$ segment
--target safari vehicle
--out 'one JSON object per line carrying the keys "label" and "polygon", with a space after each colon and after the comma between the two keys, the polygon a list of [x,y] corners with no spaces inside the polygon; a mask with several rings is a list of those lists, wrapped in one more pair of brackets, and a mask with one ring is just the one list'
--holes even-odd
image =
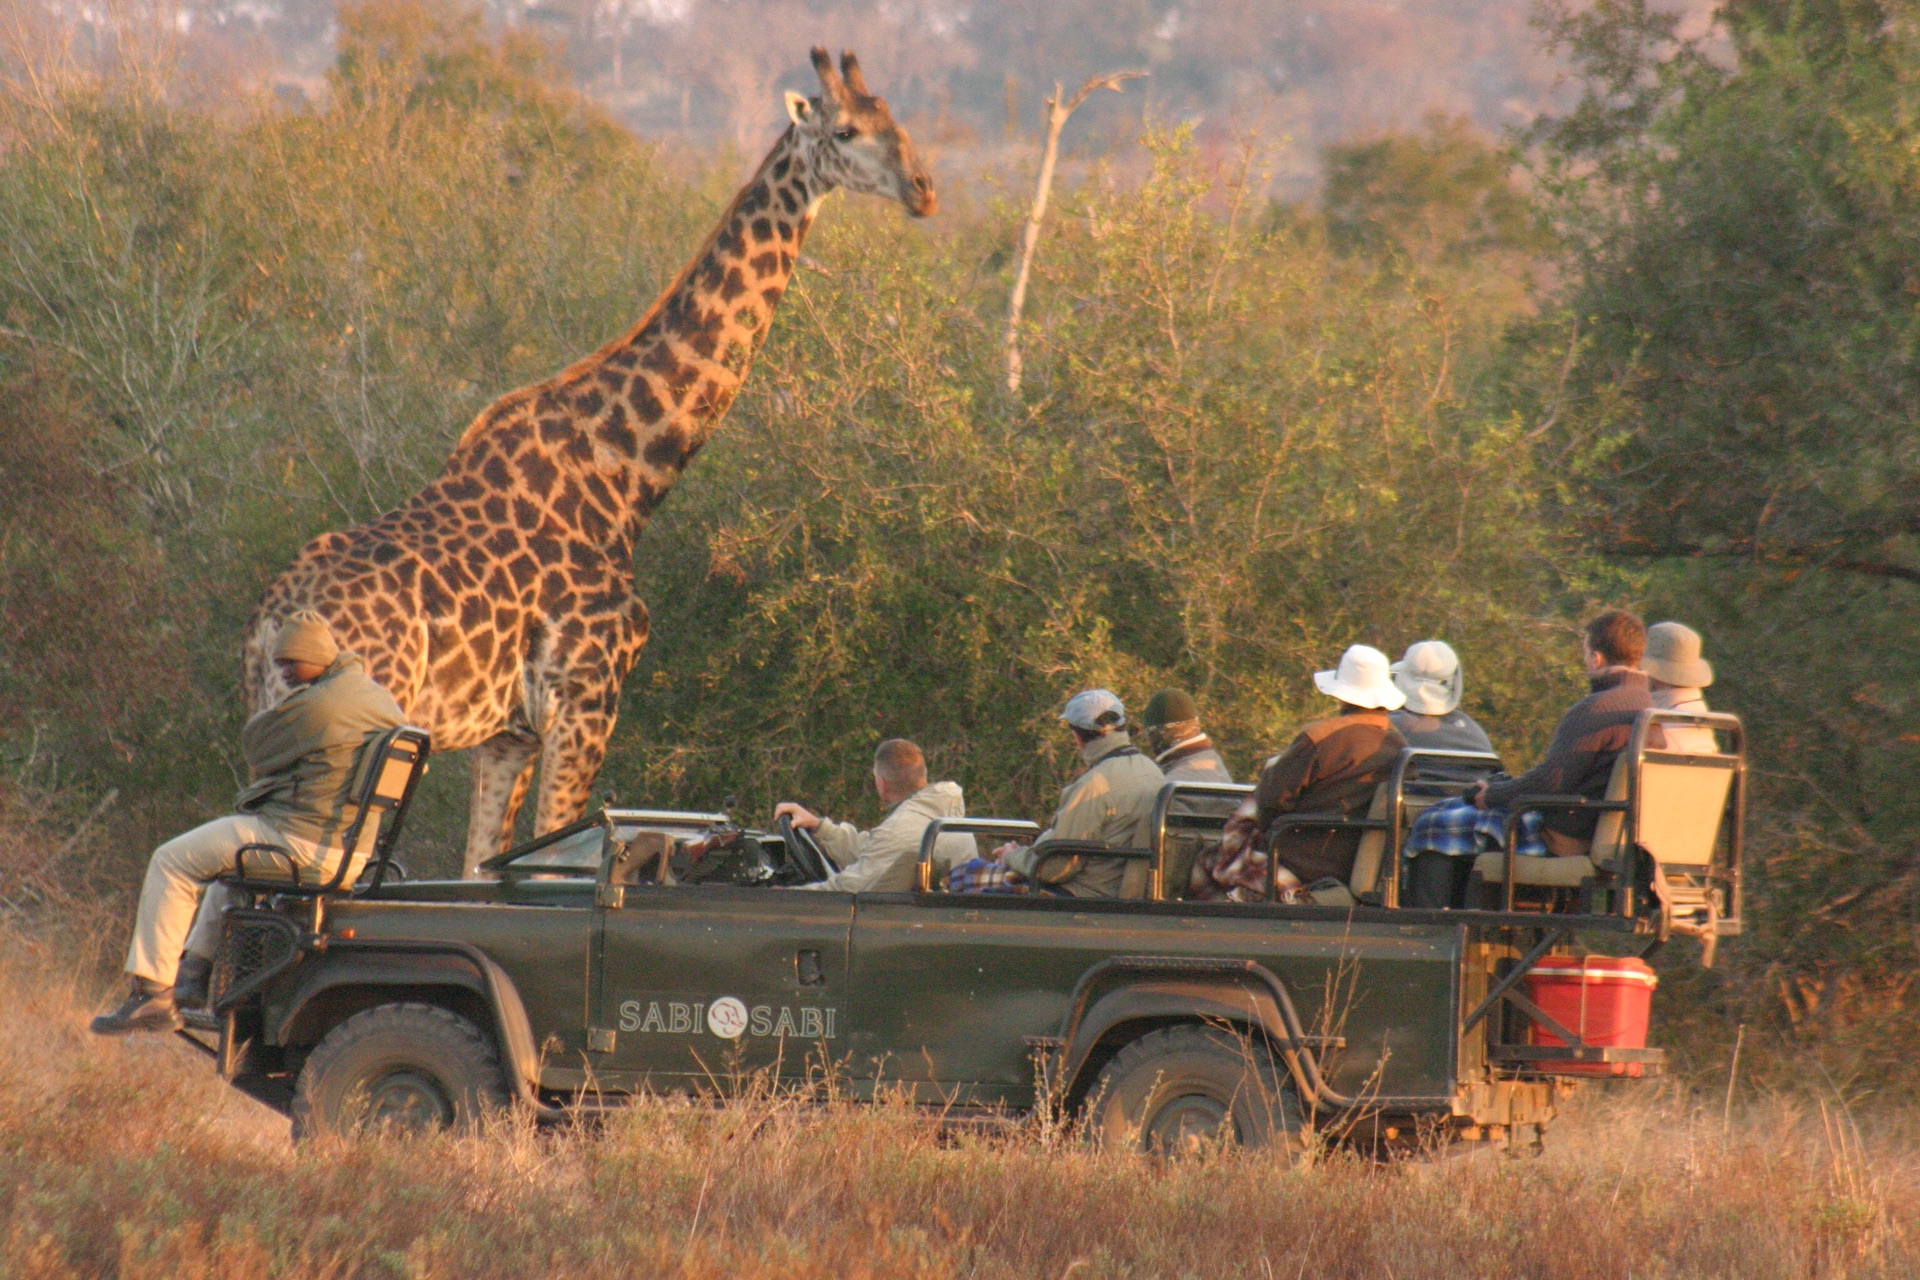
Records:
{"label": "safari vehicle", "polygon": [[[1604,802],[1536,795],[1529,806],[1600,808],[1603,819],[1589,858],[1487,862],[1477,877],[1485,905],[1457,912],[1401,909],[1398,848],[1412,816],[1498,763],[1489,757],[1406,751],[1365,819],[1301,818],[1302,823],[1358,826],[1363,844],[1351,883],[1308,904],[1183,901],[1188,866],[1250,788],[1172,783],[1160,794],[1151,848],[1088,850],[1138,863],[1134,898],[948,893],[932,854],[941,831],[1030,839],[1034,823],[988,818],[941,821],[926,833],[918,891],[883,895],[791,891],[828,874],[828,863],[805,831],[742,829],[721,813],[614,808],[490,860],[487,881],[408,880],[392,856],[425,754],[424,734],[402,729],[380,741],[357,803],[382,829],[359,883],[297,886],[239,878],[253,905],[230,912],[210,1008],[185,1032],[239,1089],[292,1115],[295,1135],[376,1126],[461,1126],[508,1105],[551,1120],[662,1090],[720,1098],[758,1072],[804,1087],[833,1072],[840,1097],[903,1095],[950,1118],[1015,1119],[1039,1109],[1075,1118],[1102,1139],[1161,1149],[1210,1140],[1256,1145],[1290,1142],[1309,1129],[1377,1149],[1461,1141],[1537,1141],[1562,1098],[1584,1078],[1657,1074],[1662,1050],[1586,1039],[1528,995],[1550,957],[1646,956],[1678,932],[1712,940],[1738,932],[1745,753],[1735,717],[1643,712]],[[1713,728],[1721,751],[1689,756],[1648,746],[1663,721]]]}

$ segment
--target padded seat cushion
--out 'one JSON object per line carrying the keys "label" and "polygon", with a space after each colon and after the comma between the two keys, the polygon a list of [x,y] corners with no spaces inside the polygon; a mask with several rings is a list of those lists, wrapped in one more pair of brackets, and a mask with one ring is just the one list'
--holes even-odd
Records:
{"label": "padded seat cushion", "polygon": [[[1523,857],[1514,858],[1516,885],[1559,888],[1574,888],[1598,873],[1594,864],[1589,857]],[[1492,851],[1478,855],[1474,865],[1475,871],[1485,883],[1503,883],[1506,857],[1504,852]]]}

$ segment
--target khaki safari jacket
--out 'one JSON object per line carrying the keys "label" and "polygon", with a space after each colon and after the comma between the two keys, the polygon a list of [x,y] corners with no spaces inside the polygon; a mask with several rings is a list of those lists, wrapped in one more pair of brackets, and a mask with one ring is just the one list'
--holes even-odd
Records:
{"label": "khaki safari jacket", "polygon": [[[939,781],[926,786],[894,807],[884,820],[869,831],[861,832],[852,825],[823,818],[813,833],[822,850],[838,869],[826,880],[798,887],[806,889],[856,893],[909,892],[917,888],[917,867],[921,842],[928,825],[937,818],[960,818],[966,813],[962,787],[951,781]],[[936,880],[943,884],[948,868],[976,855],[975,839],[962,833],[941,836],[934,850]]]}
{"label": "khaki safari jacket", "polygon": [[1121,897],[1129,866],[1146,866],[1123,859],[1084,858],[1056,859],[1048,866],[1047,845],[1055,840],[1094,841],[1117,847],[1145,849],[1150,843],[1152,811],[1165,777],[1153,760],[1135,750],[1126,731],[1116,730],[1087,743],[1079,752],[1087,770],[1063,788],[1052,825],[1027,848],[1014,850],[1006,858],[1007,865],[1031,881],[1062,889],[1076,897]]}
{"label": "khaki safari jacket", "polygon": [[243,728],[241,746],[252,781],[239,795],[237,811],[260,817],[287,836],[301,838],[332,849],[341,849],[350,820],[349,797],[362,752],[370,739],[405,722],[402,710],[388,692],[367,675],[360,656],[343,651],[314,682],[295,691],[277,706],[256,714]]}

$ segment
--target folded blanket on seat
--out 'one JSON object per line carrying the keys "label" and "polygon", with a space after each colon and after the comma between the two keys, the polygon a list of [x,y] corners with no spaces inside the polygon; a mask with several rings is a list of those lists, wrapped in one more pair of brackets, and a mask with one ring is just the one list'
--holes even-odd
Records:
{"label": "folded blanket on seat", "polygon": [[948,875],[948,890],[952,893],[1026,893],[1029,887],[1025,878],[1002,862],[980,857],[974,857],[954,866]]}
{"label": "folded blanket on seat", "polygon": [[[1479,809],[1466,800],[1454,799],[1436,805],[1419,815],[1411,825],[1402,853],[1409,858],[1424,852],[1464,857],[1504,848],[1505,829],[1509,814],[1501,809]],[[1517,856],[1537,857],[1549,854],[1542,835],[1542,814],[1528,809],[1520,815]]]}

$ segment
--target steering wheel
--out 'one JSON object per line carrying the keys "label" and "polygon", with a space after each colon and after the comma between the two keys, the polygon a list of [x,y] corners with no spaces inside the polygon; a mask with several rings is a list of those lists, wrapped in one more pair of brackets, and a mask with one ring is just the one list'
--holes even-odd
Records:
{"label": "steering wheel", "polygon": [[790,860],[806,874],[805,883],[815,883],[830,878],[832,868],[810,831],[794,826],[789,815],[783,815],[777,821],[776,828],[785,845]]}

